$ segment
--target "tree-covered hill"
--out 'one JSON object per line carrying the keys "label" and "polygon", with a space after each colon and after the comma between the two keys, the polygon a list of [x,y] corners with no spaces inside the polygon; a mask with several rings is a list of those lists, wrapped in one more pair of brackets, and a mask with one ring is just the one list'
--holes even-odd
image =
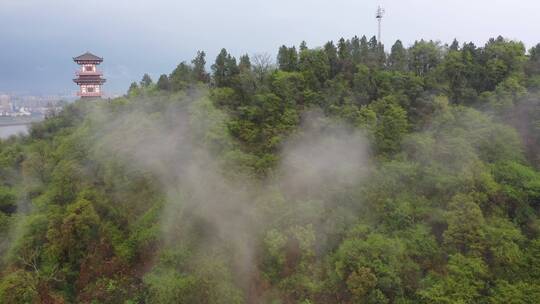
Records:
{"label": "tree-covered hill", "polygon": [[32,127],[29,134],[0,141],[0,303],[447,303],[539,303],[540,292],[540,44],[527,51],[521,42],[496,37],[482,46],[454,41],[450,45],[421,40],[407,48],[398,40],[387,54],[375,38],[353,37],[310,49],[304,41],[297,47],[282,46],[275,61],[265,55],[232,57],[224,48],[207,71],[205,53],[200,51],[191,63],[181,62],[170,75],[162,74],[156,83],[146,74],[139,83],[133,83],[124,97],[108,100],[79,100]]}

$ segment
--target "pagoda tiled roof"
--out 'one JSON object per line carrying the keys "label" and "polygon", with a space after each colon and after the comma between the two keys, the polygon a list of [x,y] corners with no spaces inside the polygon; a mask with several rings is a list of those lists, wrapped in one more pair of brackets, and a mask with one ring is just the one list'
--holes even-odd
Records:
{"label": "pagoda tiled roof", "polygon": [[103,58],[102,58],[90,53],[91,52],[87,52],[79,56],[73,58],[74,61],[99,61],[99,62],[103,61]]}
{"label": "pagoda tiled roof", "polygon": [[85,84],[102,84],[106,82],[106,79],[103,78],[97,75],[93,75],[91,76],[80,76],[77,78],[73,79],[74,82],[78,84],[84,83]]}

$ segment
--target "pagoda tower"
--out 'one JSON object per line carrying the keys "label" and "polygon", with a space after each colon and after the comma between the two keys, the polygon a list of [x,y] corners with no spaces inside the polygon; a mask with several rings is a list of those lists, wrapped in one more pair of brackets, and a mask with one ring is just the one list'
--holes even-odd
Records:
{"label": "pagoda tower", "polygon": [[100,64],[104,59],[88,52],[84,54],[73,58],[76,63],[81,66],[80,70],[76,72],[77,78],[73,79],[76,84],[80,86],[80,91],[76,94],[82,98],[100,98],[102,95],[102,91],[101,87],[106,80],[102,77],[103,73],[97,70],[96,66]]}

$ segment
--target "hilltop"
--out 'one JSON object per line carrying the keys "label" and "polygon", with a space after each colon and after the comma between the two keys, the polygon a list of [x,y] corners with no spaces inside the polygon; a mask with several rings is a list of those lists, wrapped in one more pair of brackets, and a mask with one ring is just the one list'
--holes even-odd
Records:
{"label": "hilltop", "polygon": [[540,44],[527,51],[522,43],[498,37],[481,46],[455,41],[449,44],[420,40],[407,48],[398,40],[387,54],[375,38],[355,37],[326,43],[323,47],[281,46],[276,62],[264,55],[235,57],[223,49],[207,71],[205,52],[200,51],[190,63],[184,62],[154,82],[148,75],[130,86],[126,96],[110,100],[78,101],[32,126],[29,134],[0,141],[0,224],[1,244],[0,303],[535,303],[540,297],[540,132]]}

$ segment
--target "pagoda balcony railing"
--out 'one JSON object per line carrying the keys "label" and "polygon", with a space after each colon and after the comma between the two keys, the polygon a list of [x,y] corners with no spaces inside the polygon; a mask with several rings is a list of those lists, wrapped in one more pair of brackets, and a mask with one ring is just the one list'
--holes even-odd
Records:
{"label": "pagoda balcony railing", "polygon": [[102,96],[102,93],[100,92],[84,92],[86,93],[81,92],[77,92],[77,96],[92,97],[98,97]]}
{"label": "pagoda balcony railing", "polygon": [[75,72],[76,76],[95,76],[95,75],[99,76],[103,76],[103,72],[101,71],[81,71],[79,70]]}

